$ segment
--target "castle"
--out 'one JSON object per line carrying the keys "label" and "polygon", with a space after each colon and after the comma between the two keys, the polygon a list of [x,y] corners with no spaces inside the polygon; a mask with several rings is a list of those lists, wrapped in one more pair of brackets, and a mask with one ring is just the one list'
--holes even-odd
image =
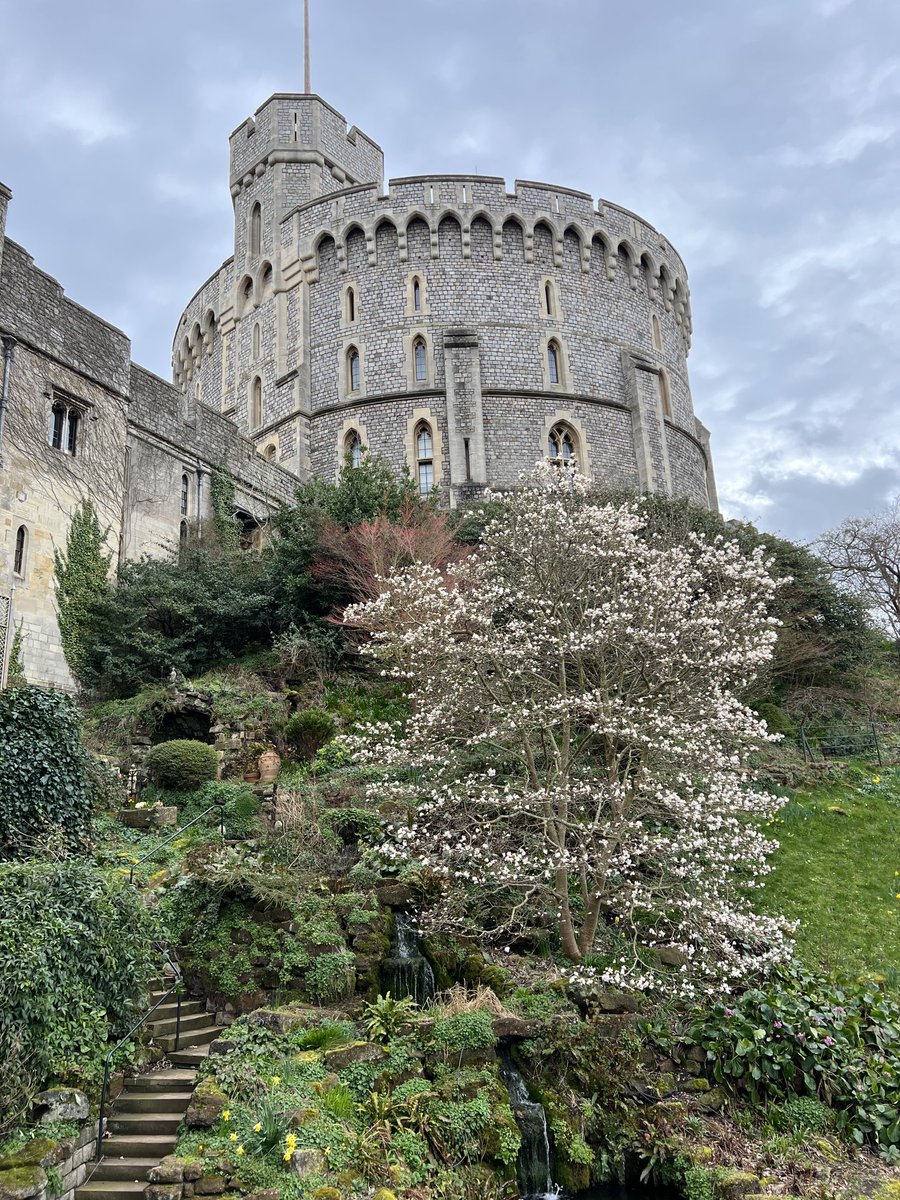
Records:
{"label": "castle", "polygon": [[12,626],[21,627],[25,672],[32,682],[72,686],[59,643],[53,600],[53,549],[63,546],[71,514],[85,496],[95,501],[115,560],[168,552],[187,527],[211,518],[211,475],[222,468],[235,480],[235,507],[249,538],[276,506],[289,500],[297,480],[317,475],[332,479],[368,452],[411,474],[419,490],[454,508],[490,488],[511,485],[541,457],[568,463],[605,484],[682,496],[716,507],[708,432],[694,416],[687,372],[692,318],[684,264],[665,238],[634,213],[567,188],[517,181],[511,194],[500,177],[439,175],[384,181],[382,150],[317,95],[277,94],[230,137],[230,187],[235,213],[234,253],[191,298],[175,329],[172,385],[131,363],[128,337],[77,305],[4,233],[10,191],[0,184],[0,334],[3,350],[0,402],[0,649],[8,655]]}

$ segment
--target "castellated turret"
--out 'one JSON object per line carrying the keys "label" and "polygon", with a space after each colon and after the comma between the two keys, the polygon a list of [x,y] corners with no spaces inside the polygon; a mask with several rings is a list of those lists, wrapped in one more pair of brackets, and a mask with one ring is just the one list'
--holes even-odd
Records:
{"label": "castellated turret", "polygon": [[316,95],[273,95],[230,139],[231,186],[235,215],[234,255],[197,291],[180,320],[173,347],[173,374],[188,406],[200,402],[231,418],[262,454],[304,479],[314,475],[335,479],[348,455],[356,462],[366,450],[411,473],[422,493],[436,489],[450,507],[476,497],[487,487],[511,486],[540,459],[570,462],[601,483],[682,496],[717,507],[707,431],[694,416],[687,371],[692,314],[684,264],[667,240],[643,219],[618,206],[563,187],[517,180],[511,192],[501,177],[421,175],[383,183],[383,155],[379,147]]}

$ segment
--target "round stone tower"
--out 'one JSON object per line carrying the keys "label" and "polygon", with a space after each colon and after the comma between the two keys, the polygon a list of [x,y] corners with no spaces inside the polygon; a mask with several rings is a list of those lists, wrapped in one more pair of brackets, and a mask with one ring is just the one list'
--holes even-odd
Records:
{"label": "round stone tower", "polygon": [[437,175],[398,179],[383,189],[383,155],[378,147],[316,95],[275,95],[231,136],[231,188],[235,212],[234,254],[196,294],[181,317],[173,348],[173,371],[188,403],[203,402],[229,415],[263,454],[305,478],[313,474],[335,479],[343,463],[368,451],[411,473],[423,492],[436,488],[449,506],[477,496],[484,487],[511,485],[541,457],[570,462],[603,484],[662,492],[717,506],[707,431],[694,416],[687,371],[691,318],[685,266],[667,240],[642,218],[608,202],[550,184],[517,181],[511,193],[499,177]]}

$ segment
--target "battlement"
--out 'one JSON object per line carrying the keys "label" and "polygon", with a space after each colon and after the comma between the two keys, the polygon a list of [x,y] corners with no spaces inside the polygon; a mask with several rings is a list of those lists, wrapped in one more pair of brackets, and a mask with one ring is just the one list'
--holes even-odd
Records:
{"label": "battlement", "polygon": [[365,182],[380,183],[384,173],[384,157],[381,148],[357,127],[349,127],[345,117],[317,95],[279,93],[272,96],[230,135],[230,183],[233,196],[252,183],[255,177],[277,163],[302,163],[315,162],[328,168],[339,186]]}

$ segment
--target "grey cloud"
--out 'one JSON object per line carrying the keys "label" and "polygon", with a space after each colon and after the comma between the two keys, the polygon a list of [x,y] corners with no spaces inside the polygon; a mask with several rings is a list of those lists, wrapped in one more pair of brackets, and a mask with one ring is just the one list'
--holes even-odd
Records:
{"label": "grey cloud", "polygon": [[[442,170],[549,179],[634,208],[656,224],[684,255],[690,273],[695,332],[691,366],[696,409],[711,431],[724,510],[805,538],[851,513],[875,508],[900,482],[897,321],[900,298],[900,106],[900,8],[891,0],[797,0],[739,5],[711,0],[610,5],[591,0],[314,0],[314,87],[384,147],[390,175]],[[0,84],[0,177],[15,190],[8,229],[77,299],[127,328],[138,360],[168,376],[171,339],[182,304],[231,250],[226,135],[273,91],[301,87],[300,0],[264,0],[250,8],[233,0],[33,1],[4,7],[4,77]]]}

